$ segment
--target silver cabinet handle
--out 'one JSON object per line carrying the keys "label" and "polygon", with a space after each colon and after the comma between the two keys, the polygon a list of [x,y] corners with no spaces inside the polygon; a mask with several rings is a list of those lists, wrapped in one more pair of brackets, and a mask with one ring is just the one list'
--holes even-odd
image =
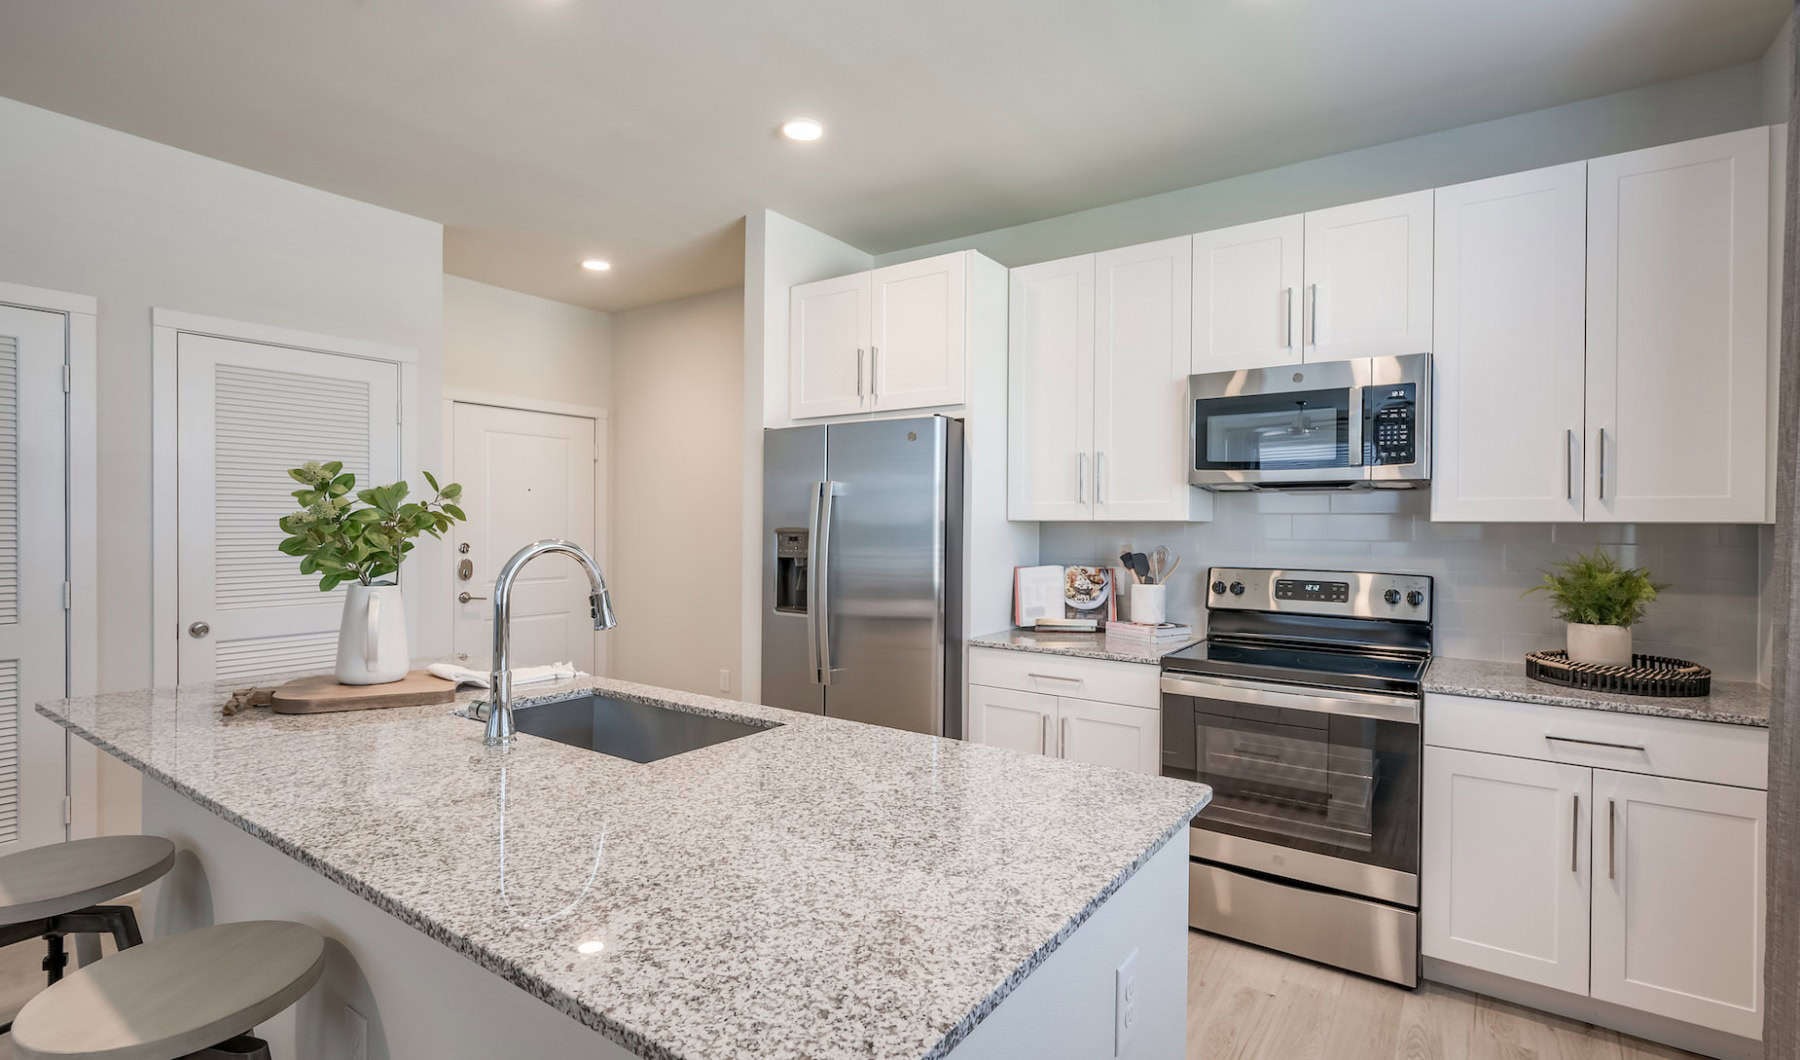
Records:
{"label": "silver cabinet handle", "polygon": [[1308,284],[1307,289],[1308,294],[1307,325],[1307,344],[1316,346],[1318,341],[1317,296],[1317,284]]}
{"label": "silver cabinet handle", "polygon": [[1066,757],[1067,752],[1069,719],[1065,717],[1060,720],[1058,747],[1058,758]]}
{"label": "silver cabinet handle", "polygon": [[1069,683],[1079,686],[1085,682],[1082,678],[1030,672],[1026,675],[1031,679],[1057,681]]}
{"label": "silver cabinet handle", "polygon": [[1104,452],[1097,449],[1095,459],[1095,505],[1104,504],[1103,488],[1105,481]]}
{"label": "silver cabinet handle", "polygon": [[459,602],[465,604],[472,601],[481,600],[487,600],[489,597],[481,596],[476,596],[466,591],[459,593],[457,598]]}
{"label": "silver cabinet handle", "polygon": [[856,351],[856,390],[859,401],[864,397],[864,349],[859,347]]}
{"label": "silver cabinet handle", "polygon": [[1282,349],[1292,349],[1292,304],[1294,291],[1293,287],[1285,287],[1282,292],[1281,311],[1282,315],[1283,335],[1281,345]]}
{"label": "silver cabinet handle", "polygon": [[1578,874],[1579,828],[1580,804],[1579,793],[1575,793],[1573,799],[1571,829],[1571,852],[1570,871]]}
{"label": "silver cabinet handle", "polygon": [[1647,754],[1646,746],[1641,744],[1631,744],[1575,738],[1546,734],[1546,741],[1576,744],[1586,746],[1602,747],[1634,751]]}
{"label": "silver cabinet handle", "polygon": [[1597,462],[1598,480],[1598,498],[1604,500],[1606,496],[1606,429],[1602,426],[1598,432],[1598,458]]}
{"label": "silver cabinet handle", "polygon": [[1608,879],[1616,879],[1616,805],[1614,799],[1608,799]]}
{"label": "silver cabinet handle", "polygon": [[1573,429],[1565,429],[1565,491],[1567,500],[1573,500]]}
{"label": "silver cabinet handle", "polygon": [[871,343],[869,361],[869,386],[870,398],[872,402],[878,402],[879,398],[878,389],[878,347]]}
{"label": "silver cabinet handle", "polygon": [[191,623],[187,630],[190,637],[196,639],[202,639],[208,636],[211,632],[210,625],[204,621],[196,621]]}
{"label": "silver cabinet handle", "polygon": [[1077,503],[1086,504],[1086,471],[1087,455],[1084,451],[1077,454]]}
{"label": "silver cabinet handle", "polygon": [[1043,714],[1040,738],[1040,754],[1050,755],[1050,733],[1051,719],[1048,714]]}

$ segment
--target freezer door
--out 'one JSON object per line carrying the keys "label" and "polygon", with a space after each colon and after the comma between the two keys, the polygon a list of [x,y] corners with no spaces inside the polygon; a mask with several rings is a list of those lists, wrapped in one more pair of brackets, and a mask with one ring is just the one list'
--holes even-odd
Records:
{"label": "freezer door", "polygon": [[[813,616],[808,609],[801,576],[809,580],[818,574],[807,554],[814,540],[811,525],[813,499],[826,474],[826,430],[824,426],[765,430],[762,554],[762,703],[816,714],[824,711],[824,689],[811,668],[809,642],[814,636]],[[796,541],[795,530],[806,532],[806,540]],[[802,571],[793,569],[796,559],[806,568]],[[789,592],[781,593],[785,578]]]}
{"label": "freezer door", "polygon": [[931,734],[942,732],[945,653],[946,535],[948,421],[940,417],[829,425],[827,464],[833,491],[824,600],[826,634],[820,645],[831,670],[825,693],[825,714]]}

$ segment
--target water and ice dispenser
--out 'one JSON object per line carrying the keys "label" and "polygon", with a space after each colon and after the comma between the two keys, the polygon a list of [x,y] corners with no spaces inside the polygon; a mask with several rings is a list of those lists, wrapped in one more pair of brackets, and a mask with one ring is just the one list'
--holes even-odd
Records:
{"label": "water and ice dispenser", "polygon": [[775,611],[802,615],[807,612],[809,532],[807,528],[786,527],[774,529],[776,554]]}

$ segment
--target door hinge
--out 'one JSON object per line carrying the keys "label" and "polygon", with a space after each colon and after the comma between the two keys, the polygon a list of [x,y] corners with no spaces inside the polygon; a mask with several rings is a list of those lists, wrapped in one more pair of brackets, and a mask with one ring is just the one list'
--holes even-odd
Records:
{"label": "door hinge", "polygon": [[62,387],[65,393],[72,393],[72,366],[65,362],[62,366]]}
{"label": "door hinge", "polygon": [[66,827],[72,825],[72,797],[66,795],[63,800],[63,823]]}
{"label": "door hinge", "polygon": [[63,608],[66,612],[72,610],[72,583],[65,580],[62,584],[62,600]]}

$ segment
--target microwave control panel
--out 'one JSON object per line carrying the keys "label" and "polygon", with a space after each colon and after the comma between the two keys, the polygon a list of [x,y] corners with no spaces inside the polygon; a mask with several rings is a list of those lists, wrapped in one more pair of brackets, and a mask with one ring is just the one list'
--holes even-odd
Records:
{"label": "microwave control panel", "polygon": [[1404,465],[1417,461],[1417,383],[1367,387],[1363,393],[1365,463],[1373,465]]}

